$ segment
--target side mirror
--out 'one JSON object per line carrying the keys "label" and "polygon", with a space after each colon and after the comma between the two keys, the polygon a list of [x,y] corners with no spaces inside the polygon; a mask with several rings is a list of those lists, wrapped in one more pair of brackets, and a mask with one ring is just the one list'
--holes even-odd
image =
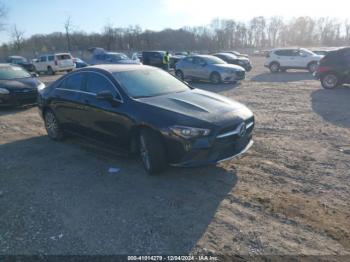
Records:
{"label": "side mirror", "polygon": [[106,90],[104,91],[102,91],[96,94],[96,99],[101,100],[108,101],[110,102],[114,101],[114,97],[113,95],[110,91]]}

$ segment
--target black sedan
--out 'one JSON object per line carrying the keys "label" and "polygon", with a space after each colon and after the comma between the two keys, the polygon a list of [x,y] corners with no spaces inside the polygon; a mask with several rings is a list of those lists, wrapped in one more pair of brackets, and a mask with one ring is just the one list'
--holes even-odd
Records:
{"label": "black sedan", "polygon": [[44,89],[45,85],[21,67],[16,65],[4,64],[0,64],[0,106],[15,106],[19,105],[32,104],[36,103],[38,91]]}
{"label": "black sedan", "polygon": [[218,53],[213,55],[221,59],[230,64],[233,64],[238,65],[242,67],[248,72],[252,70],[252,66],[250,61],[249,58],[243,57],[238,57],[235,55],[231,53]]}
{"label": "black sedan", "polygon": [[25,58],[20,56],[9,56],[6,60],[7,63],[14,64],[18,65],[22,67],[29,72],[35,72],[35,66]]}
{"label": "black sedan", "polygon": [[89,138],[98,142],[104,146],[114,148],[118,147],[121,152],[140,153],[142,161],[147,172],[151,174],[159,173],[169,164],[175,166],[190,167],[217,163],[224,160],[232,158],[243,153],[249,149],[253,143],[252,138],[252,133],[254,126],[254,117],[252,112],[242,104],[213,93],[193,88],[164,71],[153,67],[138,65],[101,65],[80,69],[64,76],[40,92],[38,101],[49,137],[55,140],[63,139],[66,133],[70,133]]}

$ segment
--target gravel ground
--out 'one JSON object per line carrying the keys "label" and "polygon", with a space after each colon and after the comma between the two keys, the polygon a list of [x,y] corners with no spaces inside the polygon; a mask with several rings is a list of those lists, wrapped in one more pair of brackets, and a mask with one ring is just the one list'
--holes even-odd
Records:
{"label": "gravel ground", "polygon": [[[223,84],[218,86],[202,83],[192,83],[196,87],[222,94],[248,105],[256,115],[255,146],[241,158],[208,168],[184,169],[171,168],[160,177],[152,177],[145,174],[139,160],[119,157],[111,152],[88,145],[85,141],[74,138],[61,143],[49,141],[36,108],[0,109],[0,254],[136,254],[174,254],[203,253],[253,255],[350,255],[350,88],[346,87],[326,91],[307,72],[295,71],[271,75],[263,66],[263,58],[253,58],[254,67],[247,80],[236,86]],[[120,172],[112,174],[107,171],[111,167],[120,168]],[[46,83],[58,77],[41,77]]]}

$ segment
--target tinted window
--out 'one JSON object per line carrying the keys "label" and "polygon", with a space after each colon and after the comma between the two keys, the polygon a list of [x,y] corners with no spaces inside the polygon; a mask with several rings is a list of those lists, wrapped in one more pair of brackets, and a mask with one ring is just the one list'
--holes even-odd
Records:
{"label": "tinted window", "polygon": [[87,76],[86,87],[86,91],[89,92],[96,94],[102,91],[111,91],[114,95],[115,91],[115,88],[110,81],[103,76],[99,74],[91,73],[90,72]]}
{"label": "tinted window", "polygon": [[71,90],[81,90],[82,81],[83,79],[83,75],[81,73],[77,73],[68,77],[65,81],[65,88]]}
{"label": "tinted window", "polygon": [[172,76],[168,73],[162,70],[156,69],[148,69],[146,70],[137,70],[121,72],[113,73],[115,77],[121,84],[123,88],[127,93],[130,97],[137,98],[157,96],[164,94],[179,92],[190,90],[190,88],[176,78]]}
{"label": "tinted window", "polygon": [[54,61],[54,56],[48,56],[48,61]]}
{"label": "tinted window", "polygon": [[193,63],[193,57],[187,57],[183,60],[188,63]]}
{"label": "tinted window", "polygon": [[56,55],[56,58],[59,60],[63,60],[72,59],[71,55],[67,54],[63,54],[59,55]]}
{"label": "tinted window", "polygon": [[47,60],[46,56],[42,56],[40,59],[40,62],[46,62]]}
{"label": "tinted window", "polygon": [[279,56],[294,56],[295,54],[294,50],[277,50],[279,51],[275,51],[275,54]]}

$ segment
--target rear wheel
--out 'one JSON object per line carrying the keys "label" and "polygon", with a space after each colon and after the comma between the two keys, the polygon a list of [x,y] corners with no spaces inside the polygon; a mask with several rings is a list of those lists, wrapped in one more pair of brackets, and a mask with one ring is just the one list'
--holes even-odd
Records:
{"label": "rear wheel", "polygon": [[280,67],[279,63],[275,62],[274,62],[270,64],[270,68],[269,66],[271,72],[274,73],[278,73],[280,69]]}
{"label": "rear wheel", "polygon": [[315,62],[313,62],[309,64],[308,67],[309,72],[313,74],[317,69],[317,63]]}
{"label": "rear wheel", "polygon": [[220,84],[221,82],[221,77],[219,73],[215,72],[210,75],[210,79],[211,83],[216,84]]}
{"label": "rear wheel", "polygon": [[53,69],[49,66],[47,69],[47,73],[50,75],[55,75],[55,73]]}
{"label": "rear wheel", "polygon": [[47,110],[44,114],[44,118],[45,126],[48,136],[52,139],[58,141],[63,139],[64,138],[64,134],[61,128],[60,127],[56,117],[52,111],[51,110]]}
{"label": "rear wheel", "polygon": [[184,75],[182,71],[180,70],[176,70],[175,74],[177,78],[181,79],[179,80],[184,80]]}
{"label": "rear wheel", "polygon": [[323,87],[323,88],[328,89],[336,88],[339,84],[339,80],[337,76],[338,75],[332,74],[327,74],[321,79],[321,83]]}
{"label": "rear wheel", "polygon": [[153,131],[149,129],[142,129],[140,136],[140,151],[141,159],[143,163],[145,169],[150,175],[154,175],[158,174],[165,169],[166,165],[165,149],[162,143],[160,135]]}

